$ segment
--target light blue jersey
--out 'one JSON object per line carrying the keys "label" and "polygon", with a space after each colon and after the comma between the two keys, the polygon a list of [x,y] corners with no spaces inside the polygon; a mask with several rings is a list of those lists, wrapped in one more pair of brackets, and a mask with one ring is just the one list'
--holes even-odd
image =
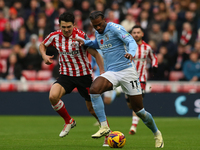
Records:
{"label": "light blue jersey", "polygon": [[84,44],[87,46],[97,49],[101,49],[101,50],[103,54],[104,61],[107,67],[106,70],[109,71],[120,71],[127,68],[132,67],[133,63],[131,63],[129,59],[128,59],[123,56],[127,53],[131,54],[134,57],[137,50],[137,44],[130,34],[125,30],[123,26],[110,22],[111,23],[107,23],[107,25],[104,31],[104,33],[100,34],[96,31],[95,33],[95,37],[96,37],[94,41],[88,40],[84,40]]}

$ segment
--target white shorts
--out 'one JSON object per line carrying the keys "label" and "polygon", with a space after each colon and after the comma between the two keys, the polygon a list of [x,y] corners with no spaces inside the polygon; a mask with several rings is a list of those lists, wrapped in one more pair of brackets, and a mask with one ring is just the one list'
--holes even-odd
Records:
{"label": "white shorts", "polygon": [[103,74],[99,76],[101,76],[105,78],[110,81],[113,85],[113,89],[118,88],[116,87],[121,86],[122,89],[125,94],[130,95],[138,95],[142,94],[142,92],[138,76],[137,72],[135,68],[136,67],[131,67],[117,72],[109,71],[108,71]]}

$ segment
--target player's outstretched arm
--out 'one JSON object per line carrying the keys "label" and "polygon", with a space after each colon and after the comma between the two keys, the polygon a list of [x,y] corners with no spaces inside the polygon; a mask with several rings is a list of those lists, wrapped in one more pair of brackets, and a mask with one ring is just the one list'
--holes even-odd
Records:
{"label": "player's outstretched arm", "polygon": [[76,38],[72,38],[72,40],[78,41],[80,45],[80,46],[84,45],[84,41],[82,39]]}
{"label": "player's outstretched arm", "polygon": [[72,38],[72,40],[78,41],[80,44],[81,47],[83,45],[94,48],[95,49],[99,49],[99,46],[96,39],[94,40],[83,40],[79,38],[80,39],[76,38]]}
{"label": "player's outstretched arm", "polygon": [[103,74],[105,72],[104,67],[104,62],[102,57],[99,52],[95,49],[88,47],[87,50],[91,55],[95,58],[100,70],[100,74]]}
{"label": "player's outstretched arm", "polygon": [[47,63],[49,65],[53,63],[52,57],[53,59],[54,55],[50,56],[46,55],[46,49],[47,49],[43,42],[42,42],[39,47],[40,52],[43,59],[46,65]]}

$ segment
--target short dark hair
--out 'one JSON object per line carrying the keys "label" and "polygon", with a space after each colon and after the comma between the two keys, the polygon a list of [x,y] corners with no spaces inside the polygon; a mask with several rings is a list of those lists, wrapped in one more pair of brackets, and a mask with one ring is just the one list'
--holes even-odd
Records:
{"label": "short dark hair", "polygon": [[136,28],[140,28],[142,32],[144,32],[143,28],[141,26],[137,25],[136,25],[132,27],[131,31],[132,33],[132,30]]}
{"label": "short dark hair", "polygon": [[90,18],[89,16],[90,20],[94,20],[100,17],[101,15],[102,19],[104,18],[104,14],[100,11],[93,11],[92,13],[91,11]]}
{"label": "short dark hair", "polygon": [[74,16],[71,12],[65,12],[59,16],[59,24],[62,22],[60,21],[71,22],[74,24],[75,17]]}

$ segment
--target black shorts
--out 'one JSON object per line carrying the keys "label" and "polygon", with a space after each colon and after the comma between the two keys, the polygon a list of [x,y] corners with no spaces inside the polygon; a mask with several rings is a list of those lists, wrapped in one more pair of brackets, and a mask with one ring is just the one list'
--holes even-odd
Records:
{"label": "black shorts", "polygon": [[71,93],[74,88],[77,88],[78,91],[83,98],[85,98],[86,101],[91,101],[89,91],[89,89],[92,83],[92,79],[91,75],[87,75],[78,77],[73,77],[65,75],[59,75],[59,76],[55,83],[53,84],[57,83],[61,85],[65,90],[67,92],[64,94],[68,94]]}

